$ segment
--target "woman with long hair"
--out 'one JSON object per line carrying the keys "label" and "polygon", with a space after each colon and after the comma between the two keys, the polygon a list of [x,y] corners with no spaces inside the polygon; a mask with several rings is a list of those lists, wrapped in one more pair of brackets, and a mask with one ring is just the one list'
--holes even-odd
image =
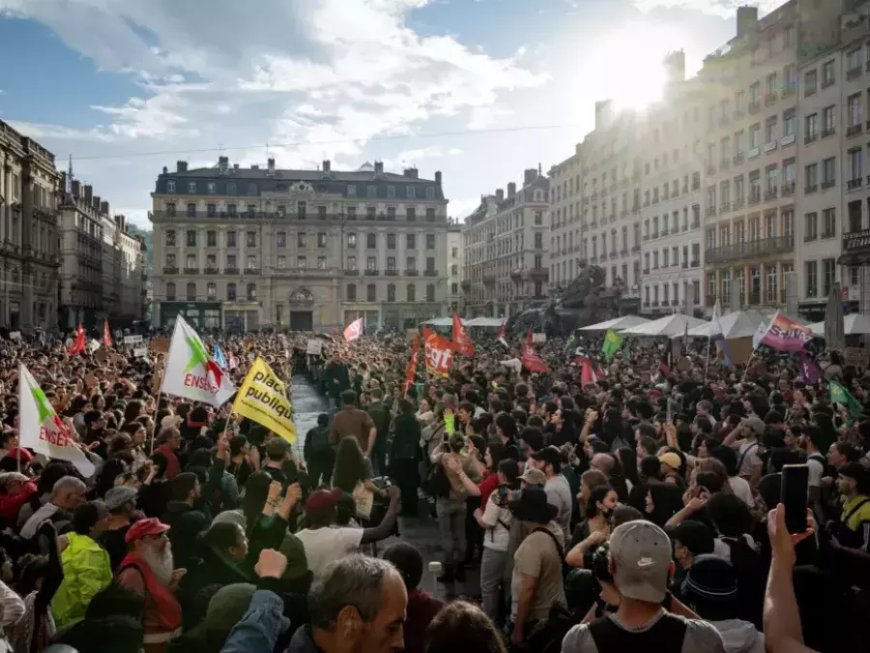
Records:
{"label": "woman with long hair", "polygon": [[356,438],[345,438],[340,441],[336,451],[335,465],[333,470],[332,481],[333,486],[340,489],[345,493],[353,496],[356,507],[357,516],[365,521],[371,518],[375,495],[382,496],[383,492],[372,483],[369,464],[364,456]]}
{"label": "woman with long hair", "polygon": [[586,519],[578,525],[572,538],[572,547],[565,556],[565,560],[569,565],[580,568],[589,568],[595,549],[608,539],[612,530],[612,520],[613,512],[620,503],[615,489],[608,485],[597,487],[591,491],[589,500],[586,506]]}

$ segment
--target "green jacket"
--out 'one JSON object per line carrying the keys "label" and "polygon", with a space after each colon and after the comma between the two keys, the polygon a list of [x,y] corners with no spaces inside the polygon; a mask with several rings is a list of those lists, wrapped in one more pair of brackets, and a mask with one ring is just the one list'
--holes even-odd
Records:
{"label": "green jacket", "polygon": [[113,576],[108,552],[89,536],[81,535],[72,532],[66,535],[70,543],[61,554],[61,560],[64,576],[63,580],[52,601],[51,606],[57,629],[61,630],[83,619],[87,608],[93,597],[111,583]]}

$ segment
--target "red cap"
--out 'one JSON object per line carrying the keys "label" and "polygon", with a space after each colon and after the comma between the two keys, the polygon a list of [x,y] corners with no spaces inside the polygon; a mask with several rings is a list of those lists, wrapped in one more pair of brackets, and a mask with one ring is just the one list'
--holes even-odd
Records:
{"label": "red cap", "polygon": [[28,463],[32,462],[34,457],[32,453],[25,448],[17,447],[19,448],[14,448],[8,451],[6,455],[15,459],[20,459],[20,461],[24,463]]}
{"label": "red cap", "polygon": [[323,489],[317,490],[310,494],[305,503],[306,510],[310,512],[316,512],[335,507],[340,500],[343,494],[340,488],[335,488],[331,489]]}
{"label": "red cap", "polygon": [[147,518],[138,521],[133,524],[127,532],[125,536],[125,542],[129,544],[143,537],[150,536],[161,535],[170,529],[170,526],[162,522],[156,518]]}

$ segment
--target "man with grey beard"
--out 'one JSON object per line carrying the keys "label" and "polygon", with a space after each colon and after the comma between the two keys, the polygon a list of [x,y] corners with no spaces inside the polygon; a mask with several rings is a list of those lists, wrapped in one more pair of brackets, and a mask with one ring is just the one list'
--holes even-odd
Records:
{"label": "man with grey beard", "polygon": [[142,618],[145,633],[144,646],[145,653],[162,653],[167,650],[168,643],[181,634],[182,620],[182,609],[175,595],[179,581],[187,573],[185,569],[174,569],[174,563],[167,533],[170,527],[155,518],[147,518],[132,524],[125,537],[130,551],[118,567],[118,583],[143,597],[144,603]]}

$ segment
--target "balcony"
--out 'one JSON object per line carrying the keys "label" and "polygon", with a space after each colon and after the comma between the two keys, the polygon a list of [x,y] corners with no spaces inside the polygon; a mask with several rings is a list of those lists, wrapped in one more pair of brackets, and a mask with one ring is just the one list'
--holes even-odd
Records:
{"label": "balcony", "polygon": [[530,276],[534,279],[544,279],[548,278],[548,269],[541,267],[534,267],[530,269]]}
{"label": "balcony", "polygon": [[209,275],[216,275],[220,273],[219,269],[215,267],[206,267],[204,270],[204,274]]}
{"label": "balcony", "polygon": [[424,272],[424,276],[431,277],[437,277],[438,275],[438,271],[433,269],[426,269]]}
{"label": "balcony", "polygon": [[733,203],[733,210],[737,210],[741,208],[745,205],[745,201],[744,197],[736,197]]}
{"label": "balcony", "polygon": [[187,275],[198,275],[199,273],[199,268],[193,267],[185,267],[184,270],[184,274]]}
{"label": "balcony", "polygon": [[364,273],[365,276],[378,276],[380,273],[380,271],[376,269],[366,269]]}
{"label": "balcony", "polygon": [[747,304],[752,305],[761,305],[761,292],[758,290],[754,290],[749,292]]}
{"label": "balcony", "polygon": [[749,103],[748,108],[750,114],[754,114],[761,110],[761,103],[757,101],[754,101]]}
{"label": "balcony", "polygon": [[766,255],[792,252],[794,247],[793,236],[784,236],[736,243],[706,250],[705,259],[707,263],[712,263],[752,258],[762,257]]}
{"label": "balcony", "polygon": [[787,182],[783,184],[782,191],[782,197],[793,196],[795,189],[795,182]]}
{"label": "balcony", "polygon": [[822,190],[831,188],[835,186],[835,180],[827,180],[822,182],[821,186]]}
{"label": "balcony", "polygon": [[750,192],[748,202],[749,205],[753,205],[759,203],[761,200],[761,193],[760,189],[752,189]]}
{"label": "balcony", "polygon": [[856,78],[861,75],[862,69],[859,65],[854,67],[850,68],[846,71],[846,79],[851,80]]}
{"label": "balcony", "polygon": [[847,181],[847,189],[851,191],[860,188],[862,185],[862,181],[863,181],[861,177],[851,179]]}
{"label": "balcony", "polygon": [[258,268],[249,267],[244,270],[244,274],[247,275],[259,275],[261,274],[261,270],[262,269]]}
{"label": "balcony", "polygon": [[865,253],[870,252],[870,229],[865,229],[860,231],[855,231],[844,234],[842,244],[842,249],[844,253]]}
{"label": "balcony", "polygon": [[826,128],[821,131],[821,137],[824,138],[830,136],[831,136],[835,133],[835,129],[833,128]]}
{"label": "balcony", "polygon": [[227,275],[238,275],[240,270],[236,267],[228,267],[224,269],[224,274]]}
{"label": "balcony", "polygon": [[793,144],[795,141],[795,134],[789,134],[784,136],[780,140],[780,144],[784,147]]}
{"label": "balcony", "polygon": [[511,270],[510,276],[515,279],[520,279],[522,276],[523,271],[522,268],[515,268]]}
{"label": "balcony", "polygon": [[705,208],[705,217],[711,217],[716,215],[717,211],[715,206],[708,206],[706,207]]}
{"label": "balcony", "polygon": [[355,269],[344,269],[343,272],[344,276],[359,276],[359,270]]}
{"label": "balcony", "polygon": [[850,137],[859,134],[863,131],[863,125],[859,123],[854,125],[849,126],[846,133],[847,137]]}
{"label": "balcony", "polygon": [[732,158],[732,161],[733,165],[738,165],[744,162],[744,155],[741,153],[736,155]]}
{"label": "balcony", "polygon": [[492,272],[488,272],[483,274],[483,282],[488,285],[495,284],[496,280],[496,274]]}
{"label": "balcony", "polygon": [[406,269],[405,272],[405,276],[417,276],[419,275],[419,271],[415,269]]}
{"label": "balcony", "polygon": [[631,248],[631,252],[639,252],[641,248],[640,245],[636,244]]}
{"label": "balcony", "polygon": [[723,201],[722,203],[721,201],[719,208],[719,212],[722,213],[730,211],[731,207],[731,205],[729,201]]}
{"label": "balcony", "polygon": [[669,229],[666,227],[664,227],[661,232],[661,236],[664,237],[669,235]]}
{"label": "balcony", "polygon": [[690,267],[692,268],[696,268],[700,266],[700,264],[698,260],[693,260],[692,262],[691,260]]}
{"label": "balcony", "polygon": [[654,231],[651,236],[652,239],[656,239],[659,237],[659,233],[658,231]]}
{"label": "balcony", "polygon": [[818,189],[818,185],[816,184],[808,184],[805,189],[805,193],[813,193],[817,191]]}
{"label": "balcony", "polygon": [[684,260],[683,262],[682,260],[681,267],[684,269],[688,268],[688,262]]}
{"label": "balcony", "polygon": [[679,299],[672,299],[671,301],[671,305],[674,306],[678,306],[679,304]]}
{"label": "balcony", "polygon": [[398,270],[393,268],[389,269],[385,269],[385,276],[397,276],[398,274]]}
{"label": "balcony", "polygon": [[751,148],[748,152],[748,158],[750,159],[758,157],[760,153],[760,148],[758,146]]}
{"label": "balcony", "polygon": [[817,140],[818,136],[815,132],[811,132],[811,133],[806,134],[804,142],[805,144],[809,144]]}
{"label": "balcony", "polygon": [[770,92],[765,94],[764,99],[765,106],[770,106],[776,102],[777,98],[777,92]]}
{"label": "balcony", "polygon": [[764,200],[767,201],[775,200],[778,195],[777,188],[770,188],[765,190],[764,196]]}
{"label": "balcony", "polygon": [[769,142],[764,145],[763,150],[766,154],[767,153],[771,152],[777,149],[777,142],[778,141],[774,140],[770,142]]}
{"label": "balcony", "polygon": [[650,268],[648,267],[643,269],[643,273],[644,275],[648,275],[650,271]]}
{"label": "balcony", "polygon": [[180,270],[176,267],[172,266],[165,266],[163,269],[163,274],[171,275],[174,274],[178,274]]}

